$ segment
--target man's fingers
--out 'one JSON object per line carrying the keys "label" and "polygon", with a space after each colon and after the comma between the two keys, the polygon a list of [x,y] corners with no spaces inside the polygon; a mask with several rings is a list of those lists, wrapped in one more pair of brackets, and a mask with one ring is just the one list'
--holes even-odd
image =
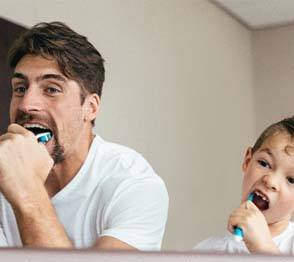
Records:
{"label": "man's fingers", "polygon": [[8,126],[7,132],[17,134],[21,134],[25,136],[28,136],[34,134],[28,130],[20,125],[19,125],[15,123],[13,123]]}
{"label": "man's fingers", "polygon": [[0,142],[11,139],[13,139],[14,134],[10,133],[6,133],[0,136]]}

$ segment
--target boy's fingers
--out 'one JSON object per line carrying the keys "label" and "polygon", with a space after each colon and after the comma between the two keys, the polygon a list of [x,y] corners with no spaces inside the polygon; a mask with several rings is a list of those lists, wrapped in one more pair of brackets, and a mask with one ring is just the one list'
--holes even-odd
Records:
{"label": "boy's fingers", "polygon": [[227,228],[228,231],[232,233],[233,233],[233,226],[228,223]]}
{"label": "boy's fingers", "polygon": [[239,208],[243,209],[247,209],[247,203],[246,205],[247,201],[246,201],[242,203]]}
{"label": "boy's fingers", "polygon": [[234,225],[232,225],[232,218],[230,217],[227,224],[227,230],[232,233],[233,233],[234,229]]}
{"label": "boy's fingers", "polygon": [[258,207],[251,201],[247,201],[246,203],[247,209],[251,209],[254,210],[259,211]]}
{"label": "boy's fingers", "polygon": [[233,232],[235,227],[242,227],[242,226],[244,223],[246,217],[242,214],[240,215],[232,214],[229,218],[227,226],[227,228],[232,234]]}

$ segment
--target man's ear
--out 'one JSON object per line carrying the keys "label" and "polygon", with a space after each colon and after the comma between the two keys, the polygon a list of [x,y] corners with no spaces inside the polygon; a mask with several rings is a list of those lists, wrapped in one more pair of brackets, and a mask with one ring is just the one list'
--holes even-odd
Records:
{"label": "man's ear", "polygon": [[246,151],[242,166],[242,170],[244,174],[245,173],[248,167],[250,162],[252,159],[252,147],[249,147]]}
{"label": "man's ear", "polygon": [[100,107],[100,97],[96,94],[92,93],[92,94],[87,95],[84,102],[85,104],[85,120],[90,122],[96,118],[98,114]]}

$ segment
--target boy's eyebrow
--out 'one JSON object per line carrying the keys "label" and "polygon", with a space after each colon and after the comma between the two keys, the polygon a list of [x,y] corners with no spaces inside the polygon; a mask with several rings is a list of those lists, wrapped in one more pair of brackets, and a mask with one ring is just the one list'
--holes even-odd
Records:
{"label": "boy's eyebrow", "polygon": [[260,152],[264,152],[271,156],[271,157],[275,157],[274,156],[270,149],[268,148],[263,148],[265,149],[261,149]]}

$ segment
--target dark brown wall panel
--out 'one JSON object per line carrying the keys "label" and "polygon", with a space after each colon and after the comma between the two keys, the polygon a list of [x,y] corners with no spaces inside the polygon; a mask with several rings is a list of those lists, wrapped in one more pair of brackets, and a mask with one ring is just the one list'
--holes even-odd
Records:
{"label": "dark brown wall panel", "polygon": [[9,107],[11,92],[10,81],[10,77],[12,73],[12,69],[9,66],[7,62],[7,54],[10,47],[15,39],[19,34],[25,30],[25,28],[19,25],[15,24],[0,17],[0,134],[4,133],[9,123]]}

